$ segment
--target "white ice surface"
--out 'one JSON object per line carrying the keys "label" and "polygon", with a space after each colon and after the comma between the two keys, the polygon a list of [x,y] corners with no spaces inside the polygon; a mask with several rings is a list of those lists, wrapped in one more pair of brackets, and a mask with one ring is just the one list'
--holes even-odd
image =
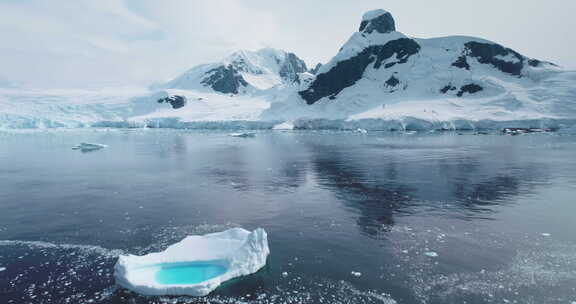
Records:
{"label": "white ice surface", "polygon": [[49,89],[45,90],[35,89],[12,88],[10,89],[0,89],[0,129],[45,128],[54,128],[58,127],[71,128],[86,127],[98,121],[110,120],[121,121],[131,112],[130,100],[136,96],[148,94],[148,90],[140,88],[79,89]]}
{"label": "white ice surface", "polygon": [[[208,294],[224,282],[237,277],[253,274],[265,266],[267,257],[270,253],[266,233],[261,227],[252,232],[239,228],[234,228],[222,232],[196,236],[189,236],[182,241],[168,247],[165,251],[142,256],[128,255],[121,255],[116,265],[114,274],[118,285],[144,295],[180,295],[203,296]],[[155,278],[158,267],[153,267],[162,264],[217,261],[224,261],[227,265],[227,271],[221,275],[200,283],[187,285],[164,285],[157,282]]]}
{"label": "white ice surface", "polygon": [[[264,98],[257,96],[231,96],[223,94],[202,92],[189,90],[182,90],[170,89],[162,92],[166,95],[178,95],[185,96],[188,101],[185,107],[176,110],[168,105],[157,104],[158,97],[154,94],[147,96],[143,96],[137,100],[133,100],[133,105],[134,113],[127,119],[131,121],[140,122],[164,118],[176,118],[182,121],[223,121],[236,120],[253,121],[258,120],[261,113],[269,107],[270,103]],[[142,111],[138,110],[142,107]]]}
{"label": "white ice surface", "polygon": [[273,128],[275,130],[292,130],[294,129],[294,125],[293,122],[291,122],[287,121],[289,122],[284,122],[280,124],[275,125]]}

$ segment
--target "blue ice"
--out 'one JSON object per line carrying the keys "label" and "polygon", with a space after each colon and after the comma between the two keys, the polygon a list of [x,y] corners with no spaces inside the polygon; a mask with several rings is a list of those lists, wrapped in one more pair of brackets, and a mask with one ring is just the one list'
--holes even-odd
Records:
{"label": "blue ice", "polygon": [[187,285],[200,283],[224,274],[228,269],[220,263],[214,262],[195,262],[193,263],[183,263],[161,264],[160,269],[155,276],[157,283],[164,285]]}

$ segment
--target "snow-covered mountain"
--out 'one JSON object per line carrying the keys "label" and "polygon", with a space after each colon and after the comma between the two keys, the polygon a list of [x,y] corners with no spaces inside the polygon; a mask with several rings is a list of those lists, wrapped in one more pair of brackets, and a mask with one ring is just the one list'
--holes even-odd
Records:
{"label": "snow-covered mountain", "polygon": [[298,73],[308,72],[305,62],[292,53],[270,48],[266,48],[256,51],[242,51],[236,52],[220,62],[201,65],[194,67],[182,75],[167,83],[164,88],[191,90],[210,91],[228,94],[245,94],[266,90],[279,85],[289,85],[299,81]]}
{"label": "snow-covered mountain", "polygon": [[534,128],[564,128],[576,125],[576,72],[565,70],[551,63],[530,58],[500,44],[479,38],[460,36],[425,39],[410,37],[398,31],[393,16],[384,10],[376,10],[364,14],[359,28],[329,62],[309,70],[301,59],[289,52],[269,48],[256,51],[239,51],[219,62],[197,66],[171,81],[152,90],[54,90],[0,89],[0,128],[74,127],[107,126],[195,128],[270,128],[349,129],[387,130],[430,129],[496,129],[513,127]]}
{"label": "snow-covered mountain", "polygon": [[310,105],[326,98],[330,100],[341,98],[350,98],[361,86],[363,90],[370,89],[368,98],[380,99],[408,92],[412,95],[428,97],[443,95],[462,97],[483,92],[484,96],[496,94],[506,89],[501,85],[491,82],[489,78],[500,79],[506,82],[517,82],[523,79],[536,81],[542,78],[542,74],[550,71],[557,70],[553,64],[526,57],[510,49],[490,41],[469,37],[449,37],[433,39],[415,39],[396,31],[395,21],[390,13],[383,10],[376,10],[364,14],[359,31],[355,33],[331,61],[319,69],[316,78],[307,89],[299,92],[300,96]]}
{"label": "snow-covered mountain", "polygon": [[287,94],[287,98],[272,105],[263,117],[290,120],[302,118],[315,118],[357,120],[365,119],[400,120],[407,118],[437,121],[512,120],[551,118],[575,118],[576,108],[576,74],[562,69],[551,63],[527,57],[511,49],[487,40],[471,37],[457,36],[429,39],[413,38],[397,31],[394,19],[390,13],[383,10],[375,10],[364,14],[359,28],[330,61],[319,68],[314,77],[305,88]]}

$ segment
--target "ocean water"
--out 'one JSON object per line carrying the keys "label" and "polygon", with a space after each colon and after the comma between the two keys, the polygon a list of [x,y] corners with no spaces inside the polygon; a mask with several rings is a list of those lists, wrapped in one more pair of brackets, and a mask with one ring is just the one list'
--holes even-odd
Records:
{"label": "ocean water", "polygon": [[[440,133],[258,132],[254,138],[234,138],[223,132],[100,129],[68,131],[0,132],[0,303],[428,303],[576,303],[576,136],[563,134],[534,134],[517,136]],[[228,282],[207,297],[144,297],[115,286],[112,269],[119,254],[143,254],[159,251],[189,235],[220,231],[231,227],[264,228],[268,233],[271,252],[266,268],[253,275]],[[72,148],[82,142],[101,143],[109,147],[86,153]],[[167,280],[180,280],[185,269],[164,269],[161,276]]]}

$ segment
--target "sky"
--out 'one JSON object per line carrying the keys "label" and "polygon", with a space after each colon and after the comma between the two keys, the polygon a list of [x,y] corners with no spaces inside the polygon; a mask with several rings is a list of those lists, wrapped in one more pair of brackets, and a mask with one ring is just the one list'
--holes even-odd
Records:
{"label": "sky", "polygon": [[372,0],[302,0],[282,1],[258,0],[0,0],[0,84],[15,84],[26,87],[49,88],[92,88],[118,86],[142,86],[169,80],[195,65],[219,60],[239,49],[253,50],[264,47],[272,47],[294,52],[310,65],[328,61],[358,27],[363,13],[369,10],[380,8],[390,11],[396,19],[397,29],[407,35],[422,38],[456,35],[476,36],[497,42],[530,57],[551,61],[571,69],[576,69],[576,18],[572,17],[576,9],[576,0],[486,0],[480,1],[458,0],[416,0],[394,1]]}

